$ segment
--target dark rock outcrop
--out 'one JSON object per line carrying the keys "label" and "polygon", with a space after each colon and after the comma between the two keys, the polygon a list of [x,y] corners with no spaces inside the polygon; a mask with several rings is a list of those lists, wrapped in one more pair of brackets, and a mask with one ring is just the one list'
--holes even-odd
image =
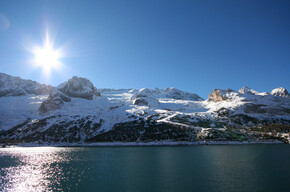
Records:
{"label": "dark rock outcrop", "polygon": [[100,96],[100,93],[96,91],[94,86],[91,81],[85,78],[78,77],[74,76],[66,82],[65,82],[58,86],[58,89],[66,95],[70,97],[82,98],[90,100],[92,100],[94,96]]}
{"label": "dark rock outcrop", "polygon": [[154,97],[152,91],[150,89],[144,88],[142,90],[141,88],[137,94],[136,92],[136,95],[131,99],[133,99],[133,103],[134,105],[145,106],[149,106],[158,104],[158,100]]}
{"label": "dark rock outcrop", "polygon": [[59,91],[60,90],[54,89],[50,94],[48,98],[44,101],[42,103],[39,109],[40,112],[43,113],[44,113],[55,110],[60,109],[64,102],[70,102],[71,100],[71,98],[70,98]]}
{"label": "dark rock outcrop", "polygon": [[134,105],[144,106],[148,106],[149,104],[146,98],[136,98],[133,102]]}

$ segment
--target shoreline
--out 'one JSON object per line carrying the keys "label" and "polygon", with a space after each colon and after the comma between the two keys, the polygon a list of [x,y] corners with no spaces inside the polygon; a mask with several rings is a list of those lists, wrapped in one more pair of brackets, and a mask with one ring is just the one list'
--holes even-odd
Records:
{"label": "shoreline", "polygon": [[26,143],[14,145],[8,145],[0,144],[0,146],[6,146],[4,147],[0,147],[0,148],[4,148],[25,147],[124,147],[133,146],[131,147],[138,146],[187,146],[208,145],[237,145],[258,144],[288,144],[284,142],[279,140],[275,140],[273,141],[195,141],[191,142],[185,141],[178,141],[174,142],[170,141],[146,142],[111,142],[89,143],[53,143],[55,144],[47,143],[41,143],[43,144],[35,143]]}

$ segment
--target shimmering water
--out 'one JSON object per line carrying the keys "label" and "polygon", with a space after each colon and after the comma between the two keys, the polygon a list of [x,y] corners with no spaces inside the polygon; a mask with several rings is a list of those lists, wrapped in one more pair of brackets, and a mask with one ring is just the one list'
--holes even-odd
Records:
{"label": "shimmering water", "polygon": [[118,191],[212,191],[262,191],[289,191],[290,183],[290,145],[279,144],[275,145],[229,145],[195,146],[161,147],[77,147],[73,148],[65,147],[43,147],[21,148],[6,148],[0,149],[0,191]]}

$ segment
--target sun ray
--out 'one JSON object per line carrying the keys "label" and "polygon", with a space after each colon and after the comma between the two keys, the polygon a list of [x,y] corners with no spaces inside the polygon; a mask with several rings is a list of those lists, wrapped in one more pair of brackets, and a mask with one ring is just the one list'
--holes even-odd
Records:
{"label": "sun ray", "polygon": [[59,60],[61,57],[61,51],[58,49],[54,49],[53,47],[53,43],[50,41],[49,34],[47,31],[43,47],[38,47],[34,48],[33,53],[35,55],[35,59],[34,62],[37,67],[41,67],[44,74],[48,77],[50,74],[52,69],[56,69],[57,70],[59,69],[61,64]]}

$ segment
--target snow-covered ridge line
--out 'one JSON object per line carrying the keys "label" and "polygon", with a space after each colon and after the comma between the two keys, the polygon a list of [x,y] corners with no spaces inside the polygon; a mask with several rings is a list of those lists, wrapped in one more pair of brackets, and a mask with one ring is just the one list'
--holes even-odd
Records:
{"label": "snow-covered ridge line", "polygon": [[[288,131],[290,124],[290,99],[286,96],[287,90],[279,88],[270,94],[257,92],[245,86],[239,92],[229,89],[224,90],[216,89],[210,94],[206,101],[196,94],[182,91],[175,88],[159,89],[97,89],[89,80],[79,77],[74,77],[56,87],[52,87],[49,93],[38,95],[34,93],[17,96],[0,96],[0,132],[0,141],[11,142],[27,142],[36,141],[54,143],[60,142],[69,143],[75,143],[82,142],[91,143],[112,141],[116,142],[135,141],[148,143],[149,142],[172,140],[186,142],[222,140],[260,141],[279,138],[286,141],[288,137]],[[21,83],[28,80],[20,80]],[[20,88],[17,83],[16,89]],[[11,90],[14,84],[10,86]]]}
{"label": "snow-covered ridge line", "polygon": [[21,79],[20,77],[11,76],[3,73],[0,73],[0,97],[7,96],[21,96],[31,94],[38,95],[49,94],[53,87],[52,86],[38,83],[36,81],[28,80]]}

